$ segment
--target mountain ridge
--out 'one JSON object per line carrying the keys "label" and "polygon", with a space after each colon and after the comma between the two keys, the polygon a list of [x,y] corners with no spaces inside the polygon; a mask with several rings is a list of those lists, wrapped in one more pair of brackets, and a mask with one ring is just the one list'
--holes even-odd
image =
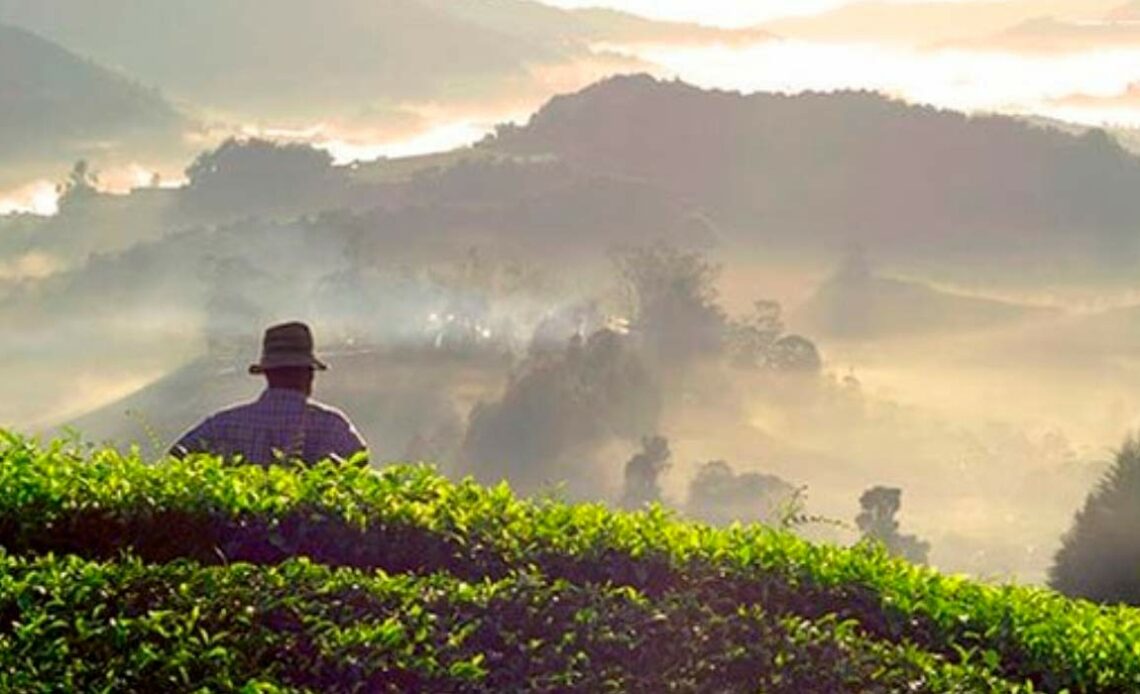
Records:
{"label": "mountain ridge", "polygon": [[0,94],[5,95],[0,113],[0,156],[15,158],[35,154],[42,148],[60,148],[93,149],[102,140],[172,133],[183,121],[183,116],[156,90],[146,88],[120,74],[81,57],[53,42],[21,28],[0,23],[0,63],[6,67],[0,74]]}
{"label": "mountain ridge", "polygon": [[694,197],[719,221],[751,241],[815,245],[824,250],[857,243],[874,252],[897,247],[900,253],[991,253],[998,257],[1038,250],[1071,253],[1118,268],[1138,257],[1130,229],[1140,212],[1140,161],[1100,128],[1076,135],[1003,116],[966,114],[901,102],[870,92],[804,93],[793,95],[705,90],[677,81],[660,81],[645,74],[610,78],[571,95],[555,96],[523,126],[505,126],[481,145],[488,150],[523,156],[552,156],[584,169],[643,178],[674,192]]}

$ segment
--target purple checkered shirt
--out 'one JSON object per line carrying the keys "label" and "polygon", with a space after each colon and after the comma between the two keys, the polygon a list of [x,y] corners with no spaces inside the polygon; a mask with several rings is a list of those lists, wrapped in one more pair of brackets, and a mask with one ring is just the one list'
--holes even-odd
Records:
{"label": "purple checkered shirt", "polygon": [[266,465],[284,457],[312,463],[332,457],[346,459],[366,449],[364,441],[347,417],[339,411],[309,399],[305,394],[294,390],[268,388],[253,402],[235,406],[212,415],[181,437],[171,450],[172,456],[181,457],[194,453],[209,453],[228,457],[240,456],[247,462]]}

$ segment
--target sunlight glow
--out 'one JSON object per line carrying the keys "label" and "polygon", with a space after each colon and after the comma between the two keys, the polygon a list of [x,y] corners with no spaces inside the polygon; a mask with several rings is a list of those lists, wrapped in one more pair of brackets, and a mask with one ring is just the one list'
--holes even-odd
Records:
{"label": "sunlight glow", "polygon": [[518,121],[526,118],[522,113],[489,120],[458,117],[451,121],[442,116],[432,125],[413,134],[389,135],[351,131],[321,123],[299,128],[244,126],[240,132],[244,137],[258,137],[277,141],[305,143],[329,152],[337,166],[357,162],[368,162],[383,158],[411,157],[448,151],[473,145],[494,130],[494,124],[510,120]]}
{"label": "sunlight glow", "polygon": [[0,191],[0,216],[15,214],[30,214],[44,216],[54,215],[58,211],[59,193],[55,184],[47,180],[39,180],[9,191]]}
{"label": "sunlight glow", "polygon": [[799,92],[850,89],[871,89],[909,101],[971,112],[990,111],[1020,114],[1034,113],[1092,125],[1140,126],[1140,109],[1068,103],[1064,99],[1077,94],[1106,98],[1123,95],[1140,73],[1140,46],[1115,49],[1053,54],[1034,54],[956,49],[925,50],[872,44],[849,44],[775,40],[740,47],[614,46],[603,47],[660,65],[660,76],[678,78],[703,87],[749,91]]}
{"label": "sunlight glow", "polygon": [[345,164],[357,161],[371,161],[385,157],[392,158],[415,156],[451,150],[469,146],[479,141],[494,129],[490,125],[461,120],[453,123],[444,123],[406,139],[377,143],[367,143],[335,138],[314,140],[314,145],[327,150],[333,157],[336,164]]}
{"label": "sunlight glow", "polygon": [[691,0],[542,0],[545,4],[572,9],[604,6],[662,20],[696,22],[709,25],[732,27],[747,26],[782,17],[817,14],[850,3],[855,0],[704,0],[698,3]]}

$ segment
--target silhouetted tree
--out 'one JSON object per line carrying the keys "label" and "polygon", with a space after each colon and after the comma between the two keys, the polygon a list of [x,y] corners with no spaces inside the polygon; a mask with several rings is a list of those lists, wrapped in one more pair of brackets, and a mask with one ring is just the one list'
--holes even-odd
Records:
{"label": "silhouetted tree", "polygon": [[337,187],[346,181],[344,171],[332,166],[333,160],[328,152],[303,144],[281,144],[259,139],[229,139],[216,149],[199,155],[185,171],[188,181],[183,200],[200,213],[249,213],[270,210],[303,208],[307,203],[318,202],[323,207],[335,207]]}
{"label": "silhouetted tree", "polygon": [[98,174],[93,170],[85,159],[79,159],[74,165],[65,182],[57,186],[57,192],[59,196],[59,210],[64,213],[74,209],[79,205],[97,196]]}
{"label": "silhouetted tree", "polygon": [[811,373],[820,371],[822,367],[822,359],[814,343],[800,335],[788,335],[776,341],[771,347],[768,354],[768,365],[772,370],[786,372],[800,372]]}
{"label": "silhouetted tree", "polygon": [[782,308],[779,303],[772,301],[756,301],[750,314],[731,323],[728,330],[728,349],[730,363],[739,368],[756,368],[766,365],[769,353],[772,346],[784,332],[785,328],[782,316]]}
{"label": "silhouetted tree", "polygon": [[699,252],[682,250],[665,243],[621,251],[615,257],[620,279],[634,314],[634,327],[641,336],[645,346],[654,357],[669,362],[682,362],[698,356],[718,353],[721,349],[727,320],[717,302],[716,282],[721,269]]}
{"label": "silhouetted tree", "polygon": [[735,367],[750,369],[761,368],[784,372],[818,372],[822,367],[822,360],[814,343],[800,335],[784,335],[781,305],[772,301],[759,301],[754,304],[752,313],[728,325],[726,347],[730,363]]}
{"label": "silhouetted tree", "polygon": [[625,469],[625,482],[621,504],[624,508],[635,509],[661,501],[661,492],[659,484],[660,475],[668,469],[671,453],[668,440],[660,436],[642,438],[642,450],[627,462]]}
{"label": "silhouetted tree", "polygon": [[845,336],[856,336],[865,334],[869,329],[874,299],[875,274],[865,249],[860,244],[854,244],[848,247],[838,267],[832,276],[825,284],[823,289],[828,290],[841,297],[842,301],[825,306],[826,315],[822,316],[824,322],[835,334]]}
{"label": "silhouetted tree", "polygon": [[603,329],[586,339],[576,336],[562,352],[531,355],[515,373],[501,401],[479,404],[473,409],[461,457],[476,476],[488,483],[506,479],[524,492],[532,492],[552,483],[592,484],[591,473],[582,467],[597,446],[613,439],[636,440],[646,432],[656,430],[662,399],[655,379],[636,352],[630,349],[621,335]]}
{"label": "silhouetted tree", "polygon": [[1126,603],[1140,606],[1140,439],[1131,436],[1117,453],[1113,464],[1075,517],[1073,525],[1064,537],[1050,572],[1049,582],[1052,587],[1068,595],[1109,603]]}
{"label": "silhouetted tree", "polygon": [[862,510],[856,519],[856,523],[863,535],[863,540],[879,542],[884,545],[888,552],[916,564],[926,564],[930,547],[928,543],[919,539],[913,535],[904,535],[899,532],[899,524],[895,517],[901,509],[901,489],[877,486],[864,492],[860,499]]}
{"label": "silhouetted tree", "polygon": [[712,523],[722,525],[736,521],[773,523],[777,521],[781,504],[795,494],[795,487],[779,477],[755,472],[736,473],[726,461],[713,461],[701,465],[696,476],[690,484],[687,511],[691,516]]}

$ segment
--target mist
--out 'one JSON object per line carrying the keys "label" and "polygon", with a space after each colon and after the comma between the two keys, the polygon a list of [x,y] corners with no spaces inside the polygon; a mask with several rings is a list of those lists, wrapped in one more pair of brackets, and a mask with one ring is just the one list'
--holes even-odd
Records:
{"label": "mist", "polygon": [[[520,0],[469,7],[419,0],[381,11],[362,1],[337,4],[357,23],[288,7],[268,16],[255,0],[118,15],[131,3],[0,2],[0,55],[20,56],[22,72],[1,75],[0,206],[0,364],[0,426],[51,437],[73,428],[90,439],[159,456],[179,434],[217,408],[256,396],[263,384],[246,374],[267,325],[307,320],[331,370],[318,376],[315,397],[346,410],[370,444],[373,465],[412,459],[537,497],[552,495],[637,509],[658,502],[682,517],[713,524],[767,522],[820,541],[851,544],[878,532],[942,570],[1044,584],[1067,529],[1124,438],[1140,424],[1140,300],[1134,278],[1140,161],[1102,117],[1132,123],[1135,52],[1013,47],[999,28],[1021,19],[1016,7],[987,13],[962,36],[852,43],[833,31],[862,6],[743,28],[718,28],[604,11],[570,11]],[[225,29],[195,48],[171,40],[167,12],[195,27],[217,22]],[[414,21],[419,32],[384,53],[373,48]],[[326,18],[329,37],[290,42]],[[1077,22],[1082,12],[1058,1],[1058,21]],[[246,43],[254,29],[267,34],[264,56]],[[942,11],[923,5],[912,17],[915,27]]]}

